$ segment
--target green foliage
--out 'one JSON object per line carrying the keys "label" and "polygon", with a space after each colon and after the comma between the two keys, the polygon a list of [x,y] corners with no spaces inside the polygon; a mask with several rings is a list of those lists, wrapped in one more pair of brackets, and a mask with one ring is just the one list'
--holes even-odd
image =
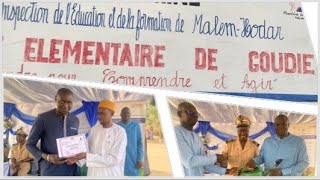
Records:
{"label": "green foliage", "polygon": [[145,128],[148,128],[152,126],[154,131],[154,135],[159,136],[160,136],[161,139],[163,137],[162,133],[161,126],[159,118],[157,109],[156,104],[154,99],[148,101],[147,106],[146,119],[146,123],[147,127]]}

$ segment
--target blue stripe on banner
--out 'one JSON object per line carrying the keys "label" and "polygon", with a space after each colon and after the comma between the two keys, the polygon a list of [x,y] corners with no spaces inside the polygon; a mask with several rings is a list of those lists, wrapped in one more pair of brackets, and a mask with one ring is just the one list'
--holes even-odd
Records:
{"label": "blue stripe on banner", "polygon": [[[129,120],[139,123],[145,123],[145,118],[132,118]],[[113,122],[116,123],[120,122],[121,121],[120,117],[119,119],[113,119]]]}
{"label": "blue stripe on banner", "polygon": [[224,92],[216,92],[202,91],[198,91],[204,93],[222,94],[238,96],[252,97],[257,98],[272,99],[277,100],[281,100],[299,102],[316,102],[318,101],[318,97],[317,95],[313,95],[295,94],[275,94],[257,93],[242,93]]}

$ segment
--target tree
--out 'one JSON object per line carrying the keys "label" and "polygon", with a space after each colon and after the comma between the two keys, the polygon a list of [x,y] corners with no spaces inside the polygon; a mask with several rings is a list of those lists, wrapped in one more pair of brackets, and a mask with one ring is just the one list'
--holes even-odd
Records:
{"label": "tree", "polygon": [[148,101],[147,106],[146,121],[146,125],[150,127],[151,126],[152,126],[154,130],[154,134],[160,136],[161,140],[163,137],[161,126],[159,119],[158,112],[156,106],[155,100],[153,99],[152,99]]}

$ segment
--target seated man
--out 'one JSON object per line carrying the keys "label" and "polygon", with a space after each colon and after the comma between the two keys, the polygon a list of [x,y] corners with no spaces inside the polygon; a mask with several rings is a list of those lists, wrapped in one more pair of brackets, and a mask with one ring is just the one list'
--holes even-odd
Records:
{"label": "seated man", "polygon": [[177,113],[180,119],[180,125],[176,126],[175,129],[180,156],[184,170],[185,176],[204,176],[205,172],[218,174],[222,175],[227,174],[236,175],[238,168],[228,169],[217,166],[215,164],[217,161],[221,164],[226,164],[223,156],[219,154],[213,155],[207,155],[204,150],[204,145],[202,141],[197,134],[193,132],[193,126],[197,123],[198,119],[198,113],[195,107],[191,103],[187,102],[183,102],[179,104]]}
{"label": "seated man", "polygon": [[31,167],[30,163],[33,159],[33,157],[31,153],[27,150],[26,145],[26,141],[27,133],[26,133],[21,129],[19,129],[16,134],[16,138],[17,144],[13,145],[13,146],[10,151],[9,156],[9,157],[11,160],[10,172],[11,176],[26,176],[29,171],[30,171]]}
{"label": "seated man", "polygon": [[[276,135],[269,137],[265,139],[261,148],[259,156],[255,158],[250,160],[247,164],[247,168],[253,168],[257,165],[264,164],[265,170],[267,173],[267,175],[274,176],[300,176],[304,170],[308,167],[309,163],[307,152],[306,145],[303,139],[288,132],[289,126],[289,121],[287,116],[283,115],[280,115],[275,118],[275,125]],[[281,162],[276,166],[276,161]]]}

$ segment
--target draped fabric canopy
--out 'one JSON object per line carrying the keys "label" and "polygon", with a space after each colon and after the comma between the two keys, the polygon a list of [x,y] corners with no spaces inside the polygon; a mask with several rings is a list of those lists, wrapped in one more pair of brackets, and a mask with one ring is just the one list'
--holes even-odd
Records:
{"label": "draped fabric canopy", "polygon": [[98,101],[102,100],[107,99],[118,102],[125,101],[143,101],[148,100],[152,98],[152,96],[142,94],[108,90],[96,88],[86,87],[73,86],[61,84],[48,83],[44,83],[36,81],[15,79],[11,78],[4,78],[4,101],[7,102],[17,104],[23,104],[30,103],[34,104],[39,103],[51,103],[55,101],[54,98],[57,90],[63,87],[69,88],[70,90],[74,92],[74,102],[89,101]]}
{"label": "draped fabric canopy", "polygon": [[180,99],[170,98],[169,103],[171,112],[172,120],[175,125],[179,125],[179,119],[177,115],[177,110],[178,104],[184,101],[192,103],[196,108],[200,115],[199,120],[197,124],[194,128],[195,132],[207,139],[208,144],[205,144],[209,150],[218,150],[220,145],[225,141],[232,138],[236,137],[236,133],[237,133],[234,119],[239,115],[247,116],[251,119],[252,123],[250,130],[250,138],[256,140],[260,143],[262,143],[265,137],[275,134],[275,131],[273,121],[276,116],[280,114],[284,114],[288,116],[291,126],[292,124],[295,128],[288,129],[295,134],[297,128],[302,127],[307,124],[313,129],[308,129],[307,133],[313,136],[304,136],[308,138],[314,139],[316,135],[315,128],[316,120],[316,116],[312,115],[294,113],[290,112],[282,112],[274,110],[261,109],[241,106],[224,104],[220,104],[211,102],[202,102],[190,100],[184,100]]}
{"label": "draped fabric canopy", "polygon": [[280,114],[284,114],[288,116],[291,124],[294,123],[300,124],[307,123],[316,123],[316,116],[312,115],[304,114],[300,114],[292,112],[281,112],[276,110],[262,109],[235,105],[214,103],[212,102],[203,102],[191,100],[186,100],[171,98],[169,98],[170,109],[174,125],[179,123],[179,119],[176,113],[177,111],[178,104],[184,101],[191,102],[197,109],[200,114],[199,120],[212,122],[219,123],[234,124],[234,120],[236,116],[241,115],[247,116],[252,120],[252,124],[259,123],[272,122],[275,117]]}
{"label": "draped fabric canopy", "polygon": [[87,132],[89,128],[95,125],[97,121],[97,112],[99,101],[107,99],[111,100],[117,103],[117,109],[114,118],[115,122],[119,121],[120,109],[126,106],[130,107],[132,115],[132,119],[140,123],[145,123],[146,102],[154,97],[153,96],[133,93],[88,87],[72,86],[68,85],[34,81],[9,78],[4,78],[4,118],[9,118],[14,121],[15,126],[6,130],[4,133],[8,141],[9,134],[15,134],[15,130],[20,127],[25,126],[30,130],[38,114],[54,108],[56,107],[55,101],[55,97],[57,90],[63,87],[68,88],[74,93],[73,107],[71,111],[72,114],[77,115],[80,120],[80,126],[79,131],[83,133]]}

